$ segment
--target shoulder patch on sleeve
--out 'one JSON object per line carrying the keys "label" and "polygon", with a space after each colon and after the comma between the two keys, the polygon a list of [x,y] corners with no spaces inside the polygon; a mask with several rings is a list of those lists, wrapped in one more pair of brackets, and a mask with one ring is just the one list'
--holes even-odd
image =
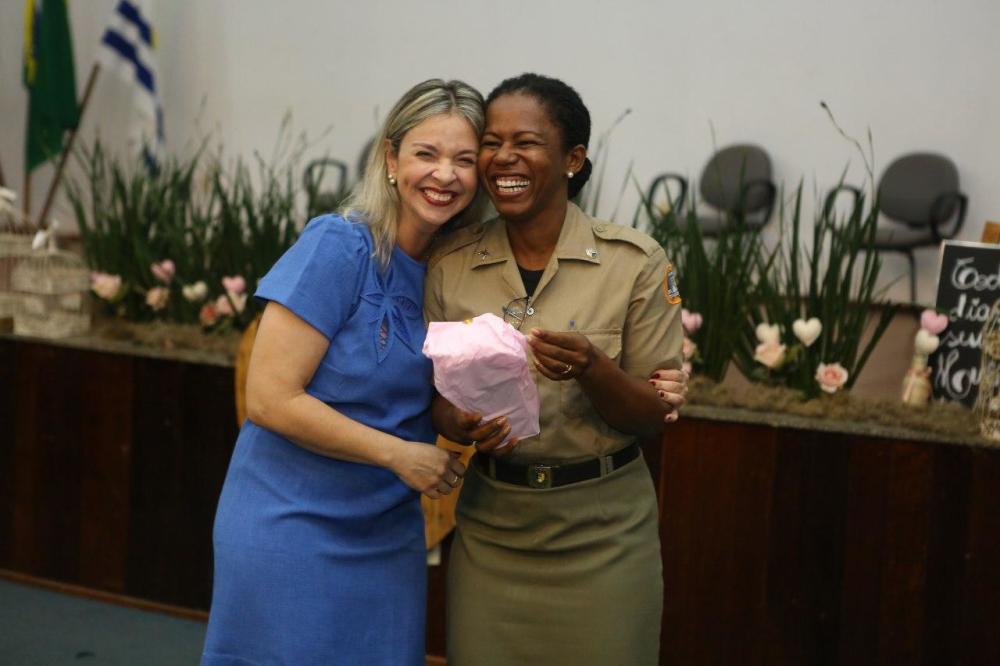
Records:
{"label": "shoulder patch on sleeve", "polygon": [[453,232],[435,242],[429,262],[429,266],[435,265],[446,256],[455,252],[464,247],[477,242],[483,235],[489,222],[472,223]]}
{"label": "shoulder patch on sleeve", "polygon": [[598,221],[593,227],[594,234],[600,238],[606,240],[627,242],[637,247],[644,252],[648,257],[661,247],[656,241],[646,234],[630,227],[619,224]]}
{"label": "shoulder patch on sleeve", "polygon": [[682,300],[681,297],[676,272],[672,263],[667,260],[663,282],[663,293],[668,303],[675,305],[680,304]]}

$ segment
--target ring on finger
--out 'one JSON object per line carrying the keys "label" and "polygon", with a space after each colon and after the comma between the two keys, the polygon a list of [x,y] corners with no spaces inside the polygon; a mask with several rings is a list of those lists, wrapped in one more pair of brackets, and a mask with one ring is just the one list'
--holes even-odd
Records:
{"label": "ring on finger", "polygon": [[478,440],[472,440],[471,442],[471,446],[475,447],[479,444]]}
{"label": "ring on finger", "polygon": [[565,364],[565,368],[559,373],[562,375],[566,375],[570,373],[573,369],[574,366],[571,364]]}

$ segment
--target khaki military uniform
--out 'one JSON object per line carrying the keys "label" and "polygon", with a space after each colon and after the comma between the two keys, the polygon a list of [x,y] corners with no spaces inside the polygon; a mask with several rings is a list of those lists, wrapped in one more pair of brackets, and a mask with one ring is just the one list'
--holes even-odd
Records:
{"label": "khaki military uniform", "polygon": [[[496,482],[471,465],[459,497],[456,530],[449,567],[448,620],[449,666],[520,666],[524,664],[630,666],[658,663],[662,582],[655,496],[648,470],[641,457],[604,477],[556,488],[536,489]],[[680,304],[668,259],[655,241],[634,229],[592,219],[571,203],[555,249],[530,302],[529,315],[520,329],[526,334],[532,328],[580,332],[631,375],[644,378],[657,368],[680,368],[682,338]],[[442,242],[430,260],[425,289],[425,312],[429,321],[458,321],[489,312],[502,316],[504,306],[526,295],[502,218],[457,231]],[[539,390],[541,435],[523,441],[507,459],[519,463],[567,463],[610,454],[634,442],[634,437],[612,429],[602,420],[575,380],[552,382],[532,369]]]}

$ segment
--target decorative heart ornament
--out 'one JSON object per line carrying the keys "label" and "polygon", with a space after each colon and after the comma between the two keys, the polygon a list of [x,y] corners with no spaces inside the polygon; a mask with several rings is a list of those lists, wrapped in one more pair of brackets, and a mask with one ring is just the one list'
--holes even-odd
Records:
{"label": "decorative heart ornament", "polygon": [[207,297],[208,289],[206,283],[202,281],[199,281],[193,284],[184,286],[182,292],[185,299],[190,302],[198,302],[203,300]]}
{"label": "decorative heart ornament", "polygon": [[702,316],[696,312],[690,312],[686,309],[682,309],[682,327],[687,335],[691,335],[699,329],[703,322]]}
{"label": "decorative heart ornament", "polygon": [[221,281],[224,288],[228,293],[238,295],[243,293],[246,288],[246,283],[244,277],[236,275],[238,276],[224,276]]}
{"label": "decorative heart ornament", "polygon": [[755,329],[756,337],[760,343],[776,343],[780,342],[780,329],[779,325],[775,324],[759,323]]}
{"label": "decorative heart ornament", "polygon": [[930,333],[925,329],[921,328],[917,333],[915,339],[915,348],[916,352],[927,355],[931,354],[939,347],[940,341],[938,336]]}
{"label": "decorative heart ornament", "polygon": [[821,333],[822,329],[822,324],[818,318],[814,317],[808,320],[798,319],[794,322],[792,327],[794,335],[800,340],[805,347],[809,347],[817,340]]}
{"label": "decorative heart ornament", "polygon": [[921,328],[933,335],[938,335],[947,328],[949,321],[948,315],[940,314],[931,309],[925,309],[920,316]]}
{"label": "decorative heart ornament", "polygon": [[151,264],[150,269],[153,275],[163,284],[170,284],[176,273],[176,268],[174,263],[171,259],[167,259],[160,262]]}

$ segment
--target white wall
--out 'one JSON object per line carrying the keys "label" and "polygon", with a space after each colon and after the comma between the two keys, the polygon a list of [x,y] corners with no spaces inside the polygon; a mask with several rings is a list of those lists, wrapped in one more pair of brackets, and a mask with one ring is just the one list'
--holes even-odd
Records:
{"label": "white wall", "polygon": [[[1000,109],[1000,44],[996,39],[1000,5],[994,0],[844,0],[835,3],[812,0],[703,0],[699,2],[504,0],[500,2],[293,0],[160,0],[153,13],[160,40],[160,69],[169,150],[181,151],[213,128],[231,155],[271,150],[283,113],[293,110],[295,127],[317,138],[331,125],[332,133],[312,150],[340,157],[351,163],[373,130],[375,108],[385,111],[410,84],[433,76],[462,78],[486,92],[503,78],[529,69],[563,78],[577,88],[592,111],[596,134],[628,107],[635,111],[613,135],[603,213],[609,214],[629,161],[644,185],[658,171],[673,170],[697,176],[711,150],[710,121],[720,144],[750,140],[769,148],[779,180],[791,188],[804,177],[811,202],[814,183],[824,191],[850,162],[849,180],[861,181],[865,174],[854,151],[833,129],[818,104],[826,99],[847,131],[861,137],[870,125],[874,138],[878,171],[897,154],[917,149],[941,151],[955,159],[971,204],[962,238],[977,241],[984,219],[1000,219]],[[0,160],[9,184],[21,187],[25,96],[20,80],[23,0],[0,0]],[[71,5],[78,82],[81,92],[105,21],[116,0],[75,0]],[[114,140],[124,122],[119,85],[108,77],[99,83],[93,107],[84,119],[83,137]],[[919,301],[934,299],[937,253],[920,252]],[[34,203],[37,213],[52,168],[36,170]],[[903,272],[906,260],[889,256],[884,271],[887,281]],[[629,218],[637,198],[629,192],[620,218]],[[894,298],[908,299],[905,279],[890,292]],[[55,215],[70,218],[63,204]]]}

